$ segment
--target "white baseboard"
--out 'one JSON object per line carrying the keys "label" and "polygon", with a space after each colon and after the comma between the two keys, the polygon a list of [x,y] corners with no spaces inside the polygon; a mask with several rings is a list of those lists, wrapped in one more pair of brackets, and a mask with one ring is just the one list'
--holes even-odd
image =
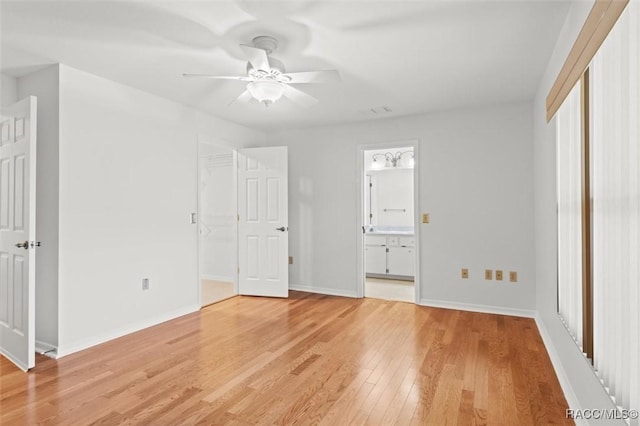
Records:
{"label": "white baseboard", "polygon": [[295,284],[289,284],[289,290],[300,291],[321,294],[354,298],[358,297],[356,291],[329,288],[310,286]]}
{"label": "white baseboard", "polygon": [[68,344],[63,344],[58,346],[57,359],[71,354],[126,335],[176,318],[200,310],[200,305],[194,304],[182,308],[147,319],[116,329],[106,332],[90,338]]}
{"label": "white baseboard", "polygon": [[[570,409],[577,410],[581,409],[578,399],[563,367],[556,349],[548,333],[543,321],[537,313],[534,318],[539,332],[551,361],[553,367],[562,389]],[[574,419],[575,425],[586,425],[589,423],[584,419]]]}
{"label": "white baseboard", "polygon": [[531,318],[535,318],[535,311],[531,310],[527,310],[486,305],[471,304],[455,302],[444,301],[429,299],[421,299],[418,304],[424,306],[449,309],[495,314],[522,317]]}
{"label": "white baseboard", "polygon": [[199,279],[202,279],[216,281],[228,282],[233,283],[234,281],[234,277],[232,276],[223,276],[213,275],[201,274]]}

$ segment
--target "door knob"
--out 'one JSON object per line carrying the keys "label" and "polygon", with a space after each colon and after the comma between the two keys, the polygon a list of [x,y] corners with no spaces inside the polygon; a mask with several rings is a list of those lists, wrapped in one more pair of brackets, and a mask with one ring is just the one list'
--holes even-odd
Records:
{"label": "door knob", "polygon": [[279,228],[276,228],[276,230],[283,232],[285,232],[287,228],[286,228],[283,226]]}
{"label": "door knob", "polygon": [[29,243],[28,245],[28,241],[25,241],[21,243],[17,243],[16,242],[15,247],[20,248],[28,249]]}

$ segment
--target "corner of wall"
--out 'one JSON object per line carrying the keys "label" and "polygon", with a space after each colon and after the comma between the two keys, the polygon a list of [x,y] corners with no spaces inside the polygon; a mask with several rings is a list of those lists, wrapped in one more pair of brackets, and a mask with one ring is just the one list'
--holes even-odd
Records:
{"label": "corner of wall", "polygon": [[18,101],[17,88],[17,78],[7,75],[3,73],[0,73],[0,92],[1,96],[0,101],[0,106],[7,106],[12,104]]}

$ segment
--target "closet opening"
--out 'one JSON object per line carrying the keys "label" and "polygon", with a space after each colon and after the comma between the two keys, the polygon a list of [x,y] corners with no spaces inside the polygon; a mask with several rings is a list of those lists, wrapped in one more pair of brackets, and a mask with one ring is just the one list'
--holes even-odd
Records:
{"label": "closet opening", "polygon": [[238,294],[236,269],[237,261],[237,213],[235,165],[236,161],[236,152],[229,147],[200,142],[198,146],[198,257],[198,285],[200,293],[200,306],[206,306],[234,296]]}

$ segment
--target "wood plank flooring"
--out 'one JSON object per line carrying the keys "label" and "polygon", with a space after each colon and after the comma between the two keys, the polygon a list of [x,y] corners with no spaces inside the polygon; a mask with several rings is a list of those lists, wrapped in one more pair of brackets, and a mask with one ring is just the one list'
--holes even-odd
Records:
{"label": "wood plank flooring", "polygon": [[235,297],[210,306],[201,311],[57,360],[38,356],[36,368],[25,375],[0,356],[0,425],[62,424],[83,425],[147,424],[160,425],[194,424],[447,425],[520,425],[573,424],[564,416],[567,405],[533,319],[421,307],[407,303],[370,299],[355,299],[291,292],[289,299]]}

